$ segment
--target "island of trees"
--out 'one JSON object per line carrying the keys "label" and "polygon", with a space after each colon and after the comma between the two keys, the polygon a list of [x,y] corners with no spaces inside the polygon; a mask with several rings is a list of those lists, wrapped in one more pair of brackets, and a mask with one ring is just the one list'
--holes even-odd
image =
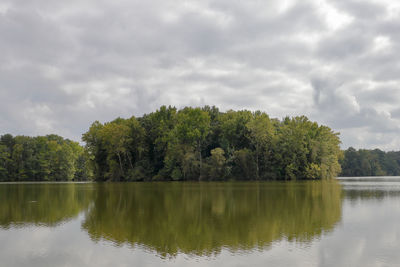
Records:
{"label": "island of trees", "polygon": [[326,126],[321,126],[303,116],[297,117],[287,117],[281,120],[270,118],[266,113],[259,111],[253,112],[245,110],[221,112],[218,108],[207,106],[200,108],[187,107],[179,110],[174,107],[162,106],[156,111],[141,117],[119,118],[107,123],[94,122],[82,138],[86,145],[82,147],[79,143],[54,135],[34,137],[4,135],[0,137],[0,181],[77,181],[81,180],[110,181],[171,181],[192,180],[196,181],[217,180],[286,180],[325,179],[339,176],[400,175],[400,152],[385,152],[378,150],[356,150],[352,148],[341,152],[339,135]]}
{"label": "island of trees", "polygon": [[159,110],[138,118],[132,117],[128,119],[117,118],[113,121],[103,124],[97,121],[93,123],[83,137],[95,179],[101,181],[193,180],[268,180],[322,179],[336,177],[341,169],[338,161],[341,155],[339,135],[329,128],[310,121],[304,116],[291,118],[287,117],[282,120],[272,119],[265,113],[260,111],[252,112],[246,110],[221,112],[215,107],[192,108],[188,107],[178,110],[173,107],[162,106]]}

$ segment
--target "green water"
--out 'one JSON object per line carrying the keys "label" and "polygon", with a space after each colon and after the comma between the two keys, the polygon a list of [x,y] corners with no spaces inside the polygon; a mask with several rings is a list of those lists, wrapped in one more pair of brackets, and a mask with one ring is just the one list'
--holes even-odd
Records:
{"label": "green water", "polygon": [[53,183],[27,184],[0,184],[0,266],[213,266],[393,266],[400,265],[400,257],[397,252],[400,242],[400,178],[354,179],[349,178],[331,181],[296,182],[174,183],[106,183],[102,184],[84,183],[57,184]]}

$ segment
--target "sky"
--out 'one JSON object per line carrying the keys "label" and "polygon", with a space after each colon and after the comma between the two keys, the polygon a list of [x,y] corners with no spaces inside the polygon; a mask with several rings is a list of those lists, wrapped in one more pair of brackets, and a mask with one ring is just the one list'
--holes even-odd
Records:
{"label": "sky", "polygon": [[223,111],[230,109],[261,110],[276,118],[303,115],[340,133],[343,148],[379,148],[385,150],[400,150],[400,52],[400,2],[388,0],[256,0],[248,1],[226,0],[141,0],[71,0],[65,1],[43,0],[0,0],[0,134],[43,135],[53,133],[78,141],[94,120],[109,121],[117,117],[139,116],[154,111],[162,105],[191,106],[216,105]]}

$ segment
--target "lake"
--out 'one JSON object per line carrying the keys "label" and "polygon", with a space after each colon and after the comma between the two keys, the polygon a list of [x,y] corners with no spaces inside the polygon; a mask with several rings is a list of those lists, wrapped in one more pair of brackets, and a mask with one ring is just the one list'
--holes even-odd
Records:
{"label": "lake", "polygon": [[340,178],[333,181],[288,182],[223,182],[104,183],[25,183],[21,184],[5,183],[0,185],[0,266],[97,266],[276,266],[400,266],[400,177]]}

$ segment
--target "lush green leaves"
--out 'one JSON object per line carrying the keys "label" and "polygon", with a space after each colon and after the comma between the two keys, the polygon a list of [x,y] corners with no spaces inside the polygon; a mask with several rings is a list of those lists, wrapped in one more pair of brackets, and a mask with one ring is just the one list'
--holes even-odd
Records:
{"label": "lush green leaves", "polygon": [[383,176],[387,175],[392,176],[400,176],[400,152],[385,152],[378,149],[372,150],[367,150],[363,149],[357,150],[351,147],[344,152],[344,157],[341,161],[342,166],[343,170],[341,174],[343,176]]}
{"label": "lush green leaves", "polygon": [[264,112],[236,111],[221,112],[215,107],[192,108],[188,107],[178,110],[176,108],[163,106],[157,111],[138,118],[123,119],[119,118],[111,122],[103,124],[95,122],[83,136],[96,180],[126,181],[131,180],[212,180],[235,179],[241,180],[266,179],[318,179],[335,177],[340,171],[338,160],[341,154],[338,135],[326,126],[320,126],[304,117],[286,118],[282,121],[272,119]]}
{"label": "lush green leaves", "polygon": [[0,181],[60,181],[85,180],[90,177],[90,171],[87,165],[87,158],[83,148],[77,142],[73,142],[56,135],[41,136],[35,137],[20,136],[12,137],[9,133],[0,137]]}
{"label": "lush green leaves", "polygon": [[119,118],[109,123],[102,124],[97,121],[93,123],[88,132],[84,134],[82,139],[86,142],[86,146],[87,152],[90,156],[91,161],[96,180],[112,180],[116,181],[125,180],[142,180],[145,176],[142,170],[144,170],[142,160],[145,150],[146,152],[144,130],[134,116],[129,119],[123,119]]}
{"label": "lush green leaves", "polygon": [[[173,107],[162,106],[159,110],[139,118],[132,117],[128,119],[119,118],[107,123],[94,122],[82,138],[86,145],[84,150],[79,144],[55,135],[33,137],[4,135],[0,137],[0,181],[20,181],[24,180],[39,181],[82,180],[92,177],[98,181],[190,180],[223,180],[227,179],[248,180],[269,179],[284,180],[333,178],[341,171],[338,161],[342,155],[339,147],[340,141],[338,135],[329,128],[310,121],[305,117],[286,118],[281,121],[269,118],[267,114],[260,111],[252,112],[246,110],[221,112],[215,107],[194,108],[188,107],[178,110]],[[370,161],[363,159],[360,163],[364,169],[374,169],[374,173],[384,173],[385,168],[376,160]]]}

